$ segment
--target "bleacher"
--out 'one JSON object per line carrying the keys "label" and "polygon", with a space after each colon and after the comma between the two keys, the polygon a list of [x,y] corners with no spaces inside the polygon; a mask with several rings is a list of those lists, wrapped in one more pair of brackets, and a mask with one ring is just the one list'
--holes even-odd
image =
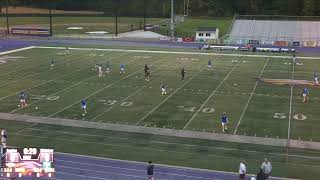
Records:
{"label": "bleacher", "polygon": [[231,30],[229,34],[229,43],[236,44],[247,44],[251,42],[260,44],[273,45],[280,45],[278,44],[297,46],[310,46],[314,47],[320,44],[320,21],[311,20],[267,20],[245,19],[235,19]]}

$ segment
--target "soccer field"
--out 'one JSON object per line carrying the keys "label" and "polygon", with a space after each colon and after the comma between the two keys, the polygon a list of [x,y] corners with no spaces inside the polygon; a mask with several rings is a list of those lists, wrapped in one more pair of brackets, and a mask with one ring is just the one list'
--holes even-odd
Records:
{"label": "soccer field", "polygon": [[[130,125],[222,133],[220,122],[221,113],[226,112],[229,118],[228,133],[242,135],[285,139],[289,138],[305,140],[320,141],[320,134],[316,132],[320,127],[318,106],[320,95],[318,88],[303,80],[312,81],[313,72],[319,69],[319,60],[307,59],[300,59],[297,65],[293,68],[290,58],[236,55],[232,56],[218,55],[204,55],[200,53],[172,53],[148,51],[118,51],[87,49],[71,49],[70,54],[65,54],[64,49],[54,48],[43,48],[39,47],[2,55],[0,67],[0,111],[3,112],[59,118],[74,119],[81,121],[103,122]],[[108,61],[112,66],[111,73],[99,78],[96,72],[92,70],[95,64],[105,65]],[[29,107],[20,109],[17,95],[21,90],[27,90]],[[144,78],[144,64],[149,64],[151,68],[151,81],[147,82]],[[302,103],[302,90],[305,86],[310,90],[310,97],[308,103]],[[88,114],[83,117],[80,105],[81,99],[86,99],[88,104]],[[122,75],[118,74],[120,63],[126,64],[126,73]],[[163,81],[167,86],[167,95],[161,95],[160,86]],[[180,71],[183,66],[186,71],[186,78],[182,81],[180,77]],[[212,60],[213,68],[209,70],[207,66],[208,60]],[[300,85],[291,86],[292,79],[297,80]],[[52,58],[55,63],[52,72],[50,68]],[[270,80],[267,82],[258,81],[258,78]]]}

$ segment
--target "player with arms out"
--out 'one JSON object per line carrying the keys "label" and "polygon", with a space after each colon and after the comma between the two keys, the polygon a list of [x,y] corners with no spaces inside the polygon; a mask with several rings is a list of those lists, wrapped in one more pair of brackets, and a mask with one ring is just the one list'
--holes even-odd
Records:
{"label": "player with arms out", "polygon": [[161,92],[162,95],[166,95],[167,94],[166,90],[166,86],[164,82],[162,82],[160,86]]}
{"label": "player with arms out", "polygon": [[0,137],[1,135],[1,143],[4,148],[6,147],[7,137],[7,133],[5,129],[1,128],[0,130],[1,132]]}
{"label": "player with arms out", "polygon": [[27,106],[26,99],[27,99],[27,95],[26,92],[23,91],[18,94],[18,95],[20,102],[20,103],[19,107],[23,107],[22,108]]}
{"label": "player with arms out", "polygon": [[83,111],[83,114],[82,114],[84,117],[87,113],[87,104],[85,99],[84,98],[81,102],[81,107]]}
{"label": "player with arms out", "polygon": [[184,68],[184,66],[181,70],[181,80],[184,80],[186,72]]}
{"label": "player with arms out", "polygon": [[227,131],[228,118],[225,112],[221,115],[221,116],[222,131],[224,132]]}
{"label": "player with arms out", "polygon": [[315,71],[313,75],[314,77],[314,81],[317,86],[319,85],[318,77],[318,73],[316,72]]}
{"label": "player with arms out", "polygon": [[303,101],[301,102],[305,103],[308,99],[309,90],[306,88],[304,88],[303,91]]}
{"label": "player with arms out", "polygon": [[120,67],[120,74],[125,74],[125,64],[121,64]]}

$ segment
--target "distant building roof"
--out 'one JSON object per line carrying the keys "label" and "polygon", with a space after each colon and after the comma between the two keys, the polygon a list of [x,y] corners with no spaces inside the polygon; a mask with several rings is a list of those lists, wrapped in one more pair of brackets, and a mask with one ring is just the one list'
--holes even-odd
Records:
{"label": "distant building roof", "polygon": [[199,31],[210,31],[215,32],[217,29],[217,27],[200,27],[196,30]]}

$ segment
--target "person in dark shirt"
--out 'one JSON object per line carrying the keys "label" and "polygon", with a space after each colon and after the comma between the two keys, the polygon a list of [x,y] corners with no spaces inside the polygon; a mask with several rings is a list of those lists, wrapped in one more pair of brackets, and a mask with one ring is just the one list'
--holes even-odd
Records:
{"label": "person in dark shirt", "polygon": [[154,164],[153,166],[152,161],[149,161],[148,163],[147,172],[148,180],[154,180]]}
{"label": "person in dark shirt", "polygon": [[186,71],[185,72],[184,66],[181,70],[181,80],[184,80]]}

